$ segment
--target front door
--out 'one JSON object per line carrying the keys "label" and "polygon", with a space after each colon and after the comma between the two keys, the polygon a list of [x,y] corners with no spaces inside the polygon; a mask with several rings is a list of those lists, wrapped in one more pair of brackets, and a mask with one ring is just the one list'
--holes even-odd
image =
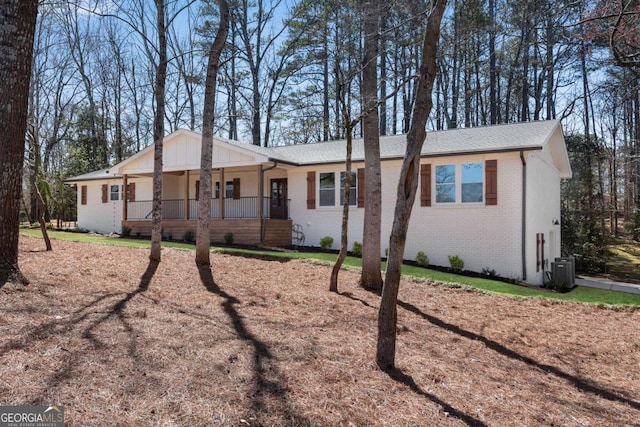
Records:
{"label": "front door", "polygon": [[287,185],[287,178],[280,178],[278,179],[271,179],[270,212],[270,219],[288,219]]}

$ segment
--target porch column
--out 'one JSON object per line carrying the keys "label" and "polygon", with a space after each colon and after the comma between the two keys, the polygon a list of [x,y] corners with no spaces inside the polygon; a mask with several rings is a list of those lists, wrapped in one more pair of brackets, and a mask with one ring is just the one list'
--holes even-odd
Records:
{"label": "porch column", "polygon": [[189,205],[189,170],[185,171],[185,193],[184,204],[185,220],[189,220],[190,218]]}
{"label": "porch column", "polygon": [[123,178],[123,202],[122,207],[123,205],[122,217],[122,221],[126,221],[128,216],[128,203],[127,203],[129,198],[128,189],[128,175],[124,173]]}
{"label": "porch column", "polygon": [[264,177],[262,171],[262,163],[258,167],[258,181],[259,185],[258,192],[258,196],[257,213],[258,219],[263,220],[263,213],[264,191]]}
{"label": "porch column", "polygon": [[219,217],[222,221],[225,217],[225,205],[226,189],[226,185],[224,175],[224,168],[220,168],[220,190],[219,207],[220,211],[219,213]]}

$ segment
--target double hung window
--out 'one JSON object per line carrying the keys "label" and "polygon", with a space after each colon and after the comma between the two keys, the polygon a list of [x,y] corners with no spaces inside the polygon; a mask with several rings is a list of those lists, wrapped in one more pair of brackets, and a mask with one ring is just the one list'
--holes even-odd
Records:
{"label": "double hung window", "polygon": [[120,186],[118,185],[111,185],[110,188],[110,200],[113,201],[118,201],[120,198]]}
{"label": "double hung window", "polygon": [[461,166],[461,198],[462,203],[483,203],[483,163],[463,163]]}
{"label": "double hung window", "polygon": [[[347,177],[346,172],[342,171],[339,176],[339,184],[336,180],[336,173],[332,172],[322,173],[319,174],[319,206],[330,207],[336,206],[336,201],[339,200],[339,206],[344,206],[344,193]],[[355,206],[357,203],[357,186],[356,171],[351,171],[351,178],[349,200],[349,205]],[[338,192],[338,196],[336,198],[336,192]]]}
{"label": "double hung window", "polygon": [[436,195],[435,200],[437,204],[476,203],[483,203],[484,181],[484,172],[483,163],[476,163],[463,163],[459,165],[452,164],[444,165],[436,165],[435,170],[435,191]]}
{"label": "double hung window", "polygon": [[436,174],[435,191],[436,189],[436,203],[456,203],[456,170],[455,165],[437,165],[435,170]]}
{"label": "double hung window", "polygon": [[[349,206],[355,206],[357,202],[357,190],[356,186],[357,184],[356,175],[356,171],[351,171],[351,177],[349,197]],[[344,206],[344,192],[346,184],[347,173],[343,171],[340,174],[340,206]]]}
{"label": "double hung window", "polygon": [[332,173],[319,173],[319,192],[320,206],[335,206],[335,173],[331,172]]}

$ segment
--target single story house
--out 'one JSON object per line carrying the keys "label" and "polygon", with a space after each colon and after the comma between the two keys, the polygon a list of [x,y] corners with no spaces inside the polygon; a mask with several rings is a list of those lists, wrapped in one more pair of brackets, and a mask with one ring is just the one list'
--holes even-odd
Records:
{"label": "single story house", "polygon": [[[494,270],[499,276],[541,285],[551,261],[560,255],[560,181],[572,175],[560,121],[532,122],[429,132],[422,151],[419,186],[406,244],[405,259],[414,259],[419,250],[425,252],[433,265],[449,266],[448,256],[457,255],[464,261],[466,270]],[[225,234],[232,233],[234,243],[287,246],[293,243],[318,246],[321,238],[330,236],[339,243],[345,170],[345,140],[265,148],[219,138],[214,138],[212,179],[214,190],[211,211],[211,237],[213,242],[223,242]],[[80,228],[106,233],[121,233],[126,226],[133,235],[150,236],[153,162],[153,145],[108,169],[70,178],[65,181],[78,187],[78,224]],[[178,238],[196,227],[199,186],[201,134],[179,129],[165,138],[163,154],[163,234]],[[393,135],[380,138],[383,207],[381,240],[384,252],[392,225],[398,177],[405,149],[406,135]],[[362,241],[365,183],[363,142],[354,139],[349,242]]]}

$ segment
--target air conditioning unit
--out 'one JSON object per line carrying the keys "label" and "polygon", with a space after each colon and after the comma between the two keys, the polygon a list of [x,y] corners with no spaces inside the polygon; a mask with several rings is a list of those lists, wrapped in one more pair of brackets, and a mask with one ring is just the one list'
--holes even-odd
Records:
{"label": "air conditioning unit", "polygon": [[555,262],[565,262],[568,264],[569,268],[569,273],[570,273],[568,285],[571,288],[575,287],[575,280],[576,276],[575,269],[576,264],[575,259],[572,255],[568,257],[561,257],[555,258]]}
{"label": "air conditioning unit", "polygon": [[557,283],[563,285],[568,288],[573,288],[575,285],[575,278],[574,265],[571,261],[557,260],[551,263],[552,280]]}

